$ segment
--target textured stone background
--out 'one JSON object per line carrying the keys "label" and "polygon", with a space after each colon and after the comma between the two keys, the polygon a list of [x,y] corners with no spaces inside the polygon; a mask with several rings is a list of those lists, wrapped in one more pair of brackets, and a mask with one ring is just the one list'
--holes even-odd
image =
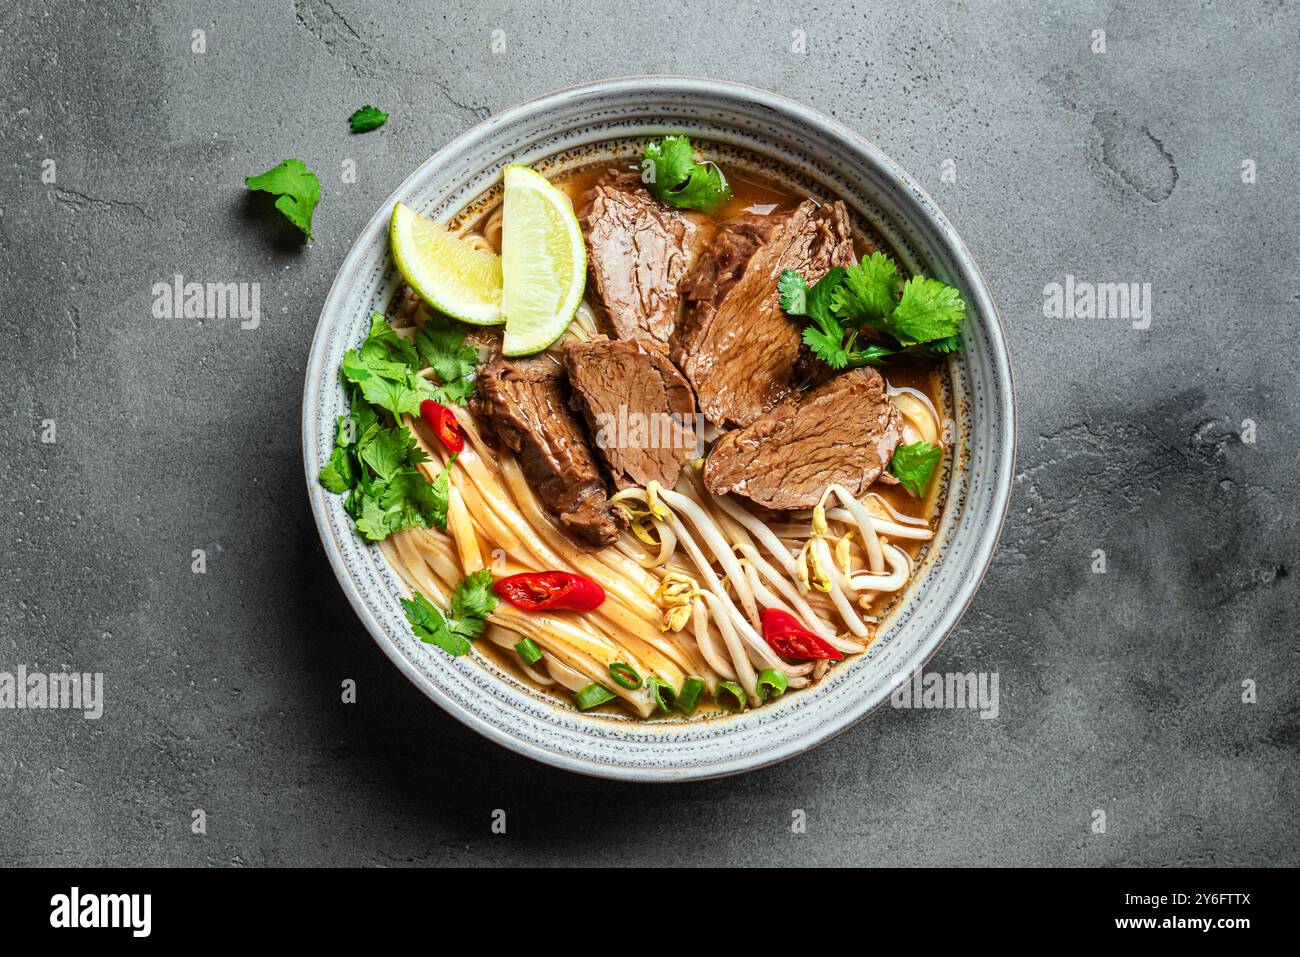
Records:
{"label": "textured stone background", "polygon": [[[830,863],[1300,864],[1297,603],[1297,201],[1300,83],[1294,52],[1300,13],[1284,3],[883,3],[699,4],[406,4],[352,0],[87,4],[17,0],[0,8],[0,354],[7,394],[0,460],[0,667],[105,672],[107,712],[98,723],[73,714],[0,711],[0,863],[305,864]],[[413,167],[473,122],[530,96],[604,76],[651,72],[710,75],[769,87],[834,115],[884,147],[931,190],[974,250],[1002,307],[1018,377],[1020,447],[1015,498],[1000,552],[976,602],[931,667],[1000,672],[1002,715],[885,710],[810,755],[745,777],[681,787],[633,787],[579,779],[515,757],[475,736],[429,703],[392,668],[355,619],[325,563],[308,510],[300,464],[300,391],[310,337],[327,287],[360,226]],[[193,280],[262,282],[262,327],[151,318],[151,284],[179,272]],[[1083,280],[1151,282],[1155,321],[1146,332],[1119,322],[1044,319],[1043,286],[1070,273]],[[325,192],[309,246],[242,188],[242,178],[296,155],[320,173]],[[381,133],[350,137],[344,118],[367,101],[394,114]],[[508,835],[489,834],[491,809],[508,809]],[[357,679],[360,703],[340,705],[339,682]],[[191,808],[208,812],[207,836],[189,833]],[[791,809],[808,811],[808,834],[790,834]],[[1244,678],[1258,681],[1259,704],[1239,703]],[[209,552],[207,575],[190,573],[190,551]],[[41,420],[57,421],[57,444],[40,443]],[[343,159],[356,159],[358,183],[339,182]],[[791,30],[806,31],[807,54],[790,53]],[[1093,809],[1107,811],[1107,834],[1090,833]],[[207,31],[207,53],[190,52],[191,30]],[[40,182],[45,158],[57,161],[57,185]],[[1096,548],[1108,553],[1107,574],[1089,572]],[[1242,184],[1242,160],[1257,162],[1258,183]],[[1257,422],[1257,443],[1239,440],[1244,419]],[[1105,55],[1089,50],[1096,29],[1106,30]],[[504,30],[505,52],[490,52],[491,31]],[[946,158],[956,161],[956,183],[940,180]]]}

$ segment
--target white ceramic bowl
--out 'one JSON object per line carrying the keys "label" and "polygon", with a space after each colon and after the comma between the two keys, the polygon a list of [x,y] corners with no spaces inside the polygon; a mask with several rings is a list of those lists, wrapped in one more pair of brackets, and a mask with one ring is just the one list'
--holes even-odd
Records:
{"label": "white ceramic bowl", "polygon": [[[860,135],[828,117],[772,93],[721,81],[672,77],[642,77],[604,81],[551,94],[490,117],[422,163],[376,212],[346,258],[328,296],[314,337],[307,371],[303,407],[304,458],[309,496],[326,552],[347,596],[380,647],[417,686],[463,723],[510,749],[564,769],[611,778],[650,781],[693,779],[741,772],[792,757],[843,731],[889,697],[895,675],[908,674],[929,660],[969,604],[992,556],[1011,494],[1015,436],[1012,379],[1003,332],[986,284],[963,242],[932,200],[896,163]],[[868,652],[833,669],[821,683],[740,715],[648,723],[580,712],[528,687],[480,654],[453,659],[412,636],[398,601],[403,586],[377,549],[360,541],[338,497],[320,488],[316,477],[333,444],[336,417],[347,409],[337,372],[343,352],[363,340],[371,310],[383,310],[400,282],[390,254],[387,223],[397,200],[443,222],[491,203],[505,163],[527,163],[548,172],[633,153],[636,138],[679,131],[727,150],[729,163],[748,164],[799,186],[808,194],[843,198],[859,226],[875,234],[907,268],[940,278],[961,290],[968,307],[964,355],[948,364],[947,401],[956,426],[956,456],[947,456],[946,497],[937,532],[909,588]]]}

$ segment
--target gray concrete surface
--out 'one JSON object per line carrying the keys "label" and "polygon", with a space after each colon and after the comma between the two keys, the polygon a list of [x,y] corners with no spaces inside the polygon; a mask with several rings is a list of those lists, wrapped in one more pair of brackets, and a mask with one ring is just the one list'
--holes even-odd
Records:
{"label": "gray concrete surface", "polygon": [[[406,4],[352,0],[87,4],[20,0],[0,7],[0,355],[6,388],[0,464],[0,669],[103,671],[106,713],[96,722],[68,712],[0,711],[0,864],[669,864],[686,863],[1202,865],[1300,863],[1297,605],[1297,239],[1297,8],[1287,4],[1002,3],[598,4]],[[652,71],[742,80],[803,100],[867,134],[928,186],[974,250],[1002,307],[1018,376],[1020,451],[1013,509],[989,579],[932,667],[1000,674],[1001,716],[988,722],[967,711],[884,711],[808,756],[741,778],[681,787],[633,787],[580,779],[516,758],[470,733],[430,704],[391,667],[354,618],[325,562],[308,509],[300,467],[299,402],[308,345],[325,292],[359,228],[408,172],[455,134],[517,101],[589,79]],[[151,286],[179,272],[189,280],[262,283],[262,325],[153,318]],[[1153,323],[1044,318],[1044,287],[1069,273],[1081,281],[1151,283]],[[305,159],[325,185],[313,243],[305,245],[241,181],[291,155]],[[367,102],[393,114],[383,131],[353,138],[344,119]],[[358,704],[339,703],[342,679],[358,681]],[[792,809],[807,811],[807,834],[791,834]],[[488,829],[495,808],[508,811],[506,835]],[[206,575],[191,573],[193,549],[208,552]],[[356,160],[357,183],[339,181],[343,160]],[[206,811],[207,834],[191,833],[193,809]],[[1257,682],[1258,703],[1242,704],[1244,680]],[[1094,549],[1106,551],[1106,574],[1092,573]]]}

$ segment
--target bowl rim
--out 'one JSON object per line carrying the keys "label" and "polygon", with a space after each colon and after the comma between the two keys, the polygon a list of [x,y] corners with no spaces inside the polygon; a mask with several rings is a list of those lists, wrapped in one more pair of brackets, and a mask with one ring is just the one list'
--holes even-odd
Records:
{"label": "bowl rim", "polygon": [[619,76],[567,86],[528,99],[484,119],[453,137],[413,169],[387,196],[353,242],[325,296],[311,342],[304,380],[301,439],[307,491],[318,533],[335,576],[353,608],[377,645],[408,679],[452,717],[505,748],[548,765],[590,777],[625,781],[678,782],[724,777],[770,766],[810,751],[851,728],[883,706],[888,696],[794,741],[779,751],[741,763],[720,761],[712,765],[680,770],[597,763],[547,750],[459,707],[402,654],[355,587],[340,549],[330,547],[324,498],[312,494],[319,457],[312,415],[326,372],[321,366],[325,354],[326,312],[343,280],[370,248],[360,240],[388,218],[392,205],[440,158],[490,131],[522,121],[534,113],[589,95],[645,92],[647,87],[686,98],[703,93],[739,96],[810,125],[819,133],[835,138],[903,186],[902,200],[917,217],[931,221],[937,238],[958,265],[965,288],[976,298],[993,348],[989,352],[995,390],[1006,412],[1002,432],[995,439],[1000,478],[993,490],[995,505],[978,545],[978,574],[968,574],[928,640],[922,642],[907,660],[906,674],[922,669],[935,656],[968,609],[991,564],[1009,512],[1017,450],[1017,415],[1015,379],[1004,327],[986,278],[967,246],[931,196],[894,159],[860,133],[816,109],[782,95],[745,83],[686,75],[656,74]]}

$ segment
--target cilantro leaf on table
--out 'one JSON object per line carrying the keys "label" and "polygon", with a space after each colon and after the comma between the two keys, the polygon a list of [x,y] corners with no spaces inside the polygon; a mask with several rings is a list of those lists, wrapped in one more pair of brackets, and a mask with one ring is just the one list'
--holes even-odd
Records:
{"label": "cilantro leaf on table", "polygon": [[490,569],[483,569],[470,574],[457,585],[451,597],[449,611],[445,613],[432,604],[419,592],[414,592],[411,599],[402,599],[402,604],[414,634],[424,642],[435,644],[453,656],[461,656],[471,651],[471,641],[481,635],[486,625],[486,619],[497,606],[498,600],[492,589],[493,578]]}
{"label": "cilantro leaf on table", "polygon": [[372,106],[366,105],[354,112],[349,118],[349,124],[353,133],[364,133],[379,128],[390,118],[388,114]]}
{"label": "cilantro leaf on table", "polygon": [[896,477],[902,485],[919,497],[924,497],[934,470],[942,458],[942,449],[927,442],[918,442],[913,444],[897,446],[887,470]]}
{"label": "cilantro leaf on table", "polygon": [[246,187],[255,191],[264,191],[277,196],[275,207],[306,235],[308,239],[313,239],[311,229],[313,212],[320,199],[321,192],[319,182],[315,174],[299,159],[288,159],[264,173],[244,179]]}
{"label": "cilantro leaf on table", "polygon": [[675,206],[713,212],[731,199],[731,191],[722,172],[714,163],[698,163],[688,136],[671,135],[647,145],[642,158],[643,180],[648,190],[660,200]]}

